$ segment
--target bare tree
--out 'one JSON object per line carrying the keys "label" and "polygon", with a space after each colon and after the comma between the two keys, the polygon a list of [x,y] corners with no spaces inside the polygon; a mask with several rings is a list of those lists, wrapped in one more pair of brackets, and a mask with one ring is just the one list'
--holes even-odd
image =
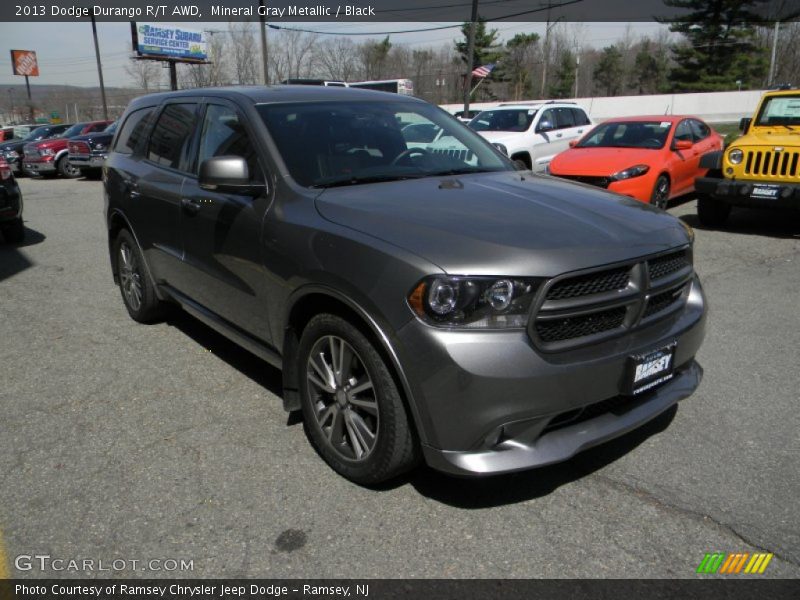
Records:
{"label": "bare tree", "polygon": [[134,86],[146,92],[159,89],[162,77],[162,70],[161,65],[155,63],[154,61],[141,59],[132,59],[124,67],[126,72],[133,81]]}
{"label": "bare tree", "polygon": [[251,85],[256,83],[258,79],[258,74],[262,72],[259,57],[260,56],[253,26],[250,22],[229,23],[230,35],[230,52],[233,63],[233,78],[239,85]]}
{"label": "bare tree", "polygon": [[320,76],[328,79],[346,81],[355,79],[357,71],[356,52],[357,45],[349,38],[343,37],[335,37],[327,39],[313,47],[313,57],[314,69]]}

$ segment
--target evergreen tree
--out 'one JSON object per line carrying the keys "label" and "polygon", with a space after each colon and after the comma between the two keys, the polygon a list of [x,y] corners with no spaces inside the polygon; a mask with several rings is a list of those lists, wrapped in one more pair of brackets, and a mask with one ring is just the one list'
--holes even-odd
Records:
{"label": "evergreen tree", "polygon": [[622,87],[623,82],[624,70],[622,54],[616,46],[608,46],[603,49],[599,60],[594,69],[594,77],[595,85],[598,89],[600,93],[606,96],[614,96],[618,94]]}
{"label": "evergreen tree", "polygon": [[642,42],[636,55],[630,85],[639,94],[652,94],[667,91],[668,59],[665,48],[656,46],[650,39],[645,38]]}
{"label": "evergreen tree", "polygon": [[527,34],[519,33],[506,42],[503,56],[494,72],[495,80],[505,81],[509,83],[509,91],[511,99],[518,100],[533,96],[532,70],[539,38],[539,34],[533,33]]}
{"label": "evergreen tree", "polygon": [[555,81],[549,86],[549,93],[552,98],[568,98],[573,95],[575,80],[576,58],[574,54],[568,50],[563,50],[559,63],[559,67],[555,75]]}
{"label": "evergreen tree", "polygon": [[677,18],[671,22],[670,31],[683,34],[687,41],[672,48],[675,65],[668,76],[672,90],[682,92],[698,92],[736,89],[736,80],[741,81],[745,87],[758,87],[765,76],[767,67],[766,51],[757,45],[755,25],[762,20],[753,9],[766,0],[664,0],[666,5],[689,10],[688,14]]}

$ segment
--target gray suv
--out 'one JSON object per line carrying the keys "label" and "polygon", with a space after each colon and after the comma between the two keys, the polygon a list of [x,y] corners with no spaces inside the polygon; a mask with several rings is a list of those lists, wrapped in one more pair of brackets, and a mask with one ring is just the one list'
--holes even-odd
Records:
{"label": "gray suv", "polygon": [[[287,411],[302,410],[308,438],[335,471],[360,484],[373,484],[395,476],[423,460],[436,469],[459,475],[485,475],[515,471],[557,462],[644,424],[692,393],[703,373],[694,358],[704,336],[705,299],[692,265],[692,230],[661,210],[601,190],[520,171],[492,145],[436,107],[414,98],[348,88],[280,86],[194,90],[146,96],[133,101],[122,118],[105,165],[106,216],[112,270],[131,318],[145,323],[163,317],[166,304],[175,304],[280,369],[283,374],[283,402]],[[411,124],[442,129],[434,144],[403,137]]]}

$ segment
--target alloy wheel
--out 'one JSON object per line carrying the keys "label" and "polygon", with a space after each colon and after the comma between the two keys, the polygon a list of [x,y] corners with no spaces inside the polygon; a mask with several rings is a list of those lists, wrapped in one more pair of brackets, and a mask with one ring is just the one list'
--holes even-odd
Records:
{"label": "alloy wheel", "polygon": [[340,337],[329,335],[319,339],[314,345],[308,359],[306,373],[316,424],[322,432],[326,441],[341,457],[350,461],[362,461],[367,459],[375,448],[378,435],[379,411],[375,387],[362,359],[351,345]]}
{"label": "alloy wheel", "polygon": [[122,292],[129,307],[135,312],[139,310],[142,305],[142,285],[141,276],[137,259],[133,250],[127,242],[121,242],[119,250],[119,268],[120,284]]}
{"label": "alloy wheel", "polygon": [[669,198],[669,181],[664,177],[660,177],[657,182],[653,197],[653,204],[659,208],[666,210]]}

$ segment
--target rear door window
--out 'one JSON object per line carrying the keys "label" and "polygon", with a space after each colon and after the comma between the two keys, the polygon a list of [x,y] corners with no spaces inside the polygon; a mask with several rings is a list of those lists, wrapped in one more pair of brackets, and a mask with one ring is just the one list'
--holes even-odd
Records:
{"label": "rear door window", "polygon": [[143,136],[147,133],[155,109],[152,106],[134,111],[128,115],[123,126],[117,137],[113,150],[118,153],[128,155],[132,154],[140,145],[143,140]]}
{"label": "rear door window", "polygon": [[150,138],[147,157],[151,161],[163,166],[175,169],[186,170],[185,160],[188,148],[198,124],[197,109],[197,103],[177,103],[167,105],[160,115]]}
{"label": "rear door window", "polygon": [[710,135],[710,128],[704,123],[697,120],[691,120],[691,125],[694,137],[695,142],[698,142],[706,138]]}
{"label": "rear door window", "polygon": [[573,127],[576,125],[572,108],[563,107],[555,109],[556,117],[556,127],[559,129],[564,129]]}
{"label": "rear door window", "polygon": [[590,121],[587,116],[583,109],[579,108],[572,108],[568,110],[572,111],[576,127],[577,126],[588,125]]}

